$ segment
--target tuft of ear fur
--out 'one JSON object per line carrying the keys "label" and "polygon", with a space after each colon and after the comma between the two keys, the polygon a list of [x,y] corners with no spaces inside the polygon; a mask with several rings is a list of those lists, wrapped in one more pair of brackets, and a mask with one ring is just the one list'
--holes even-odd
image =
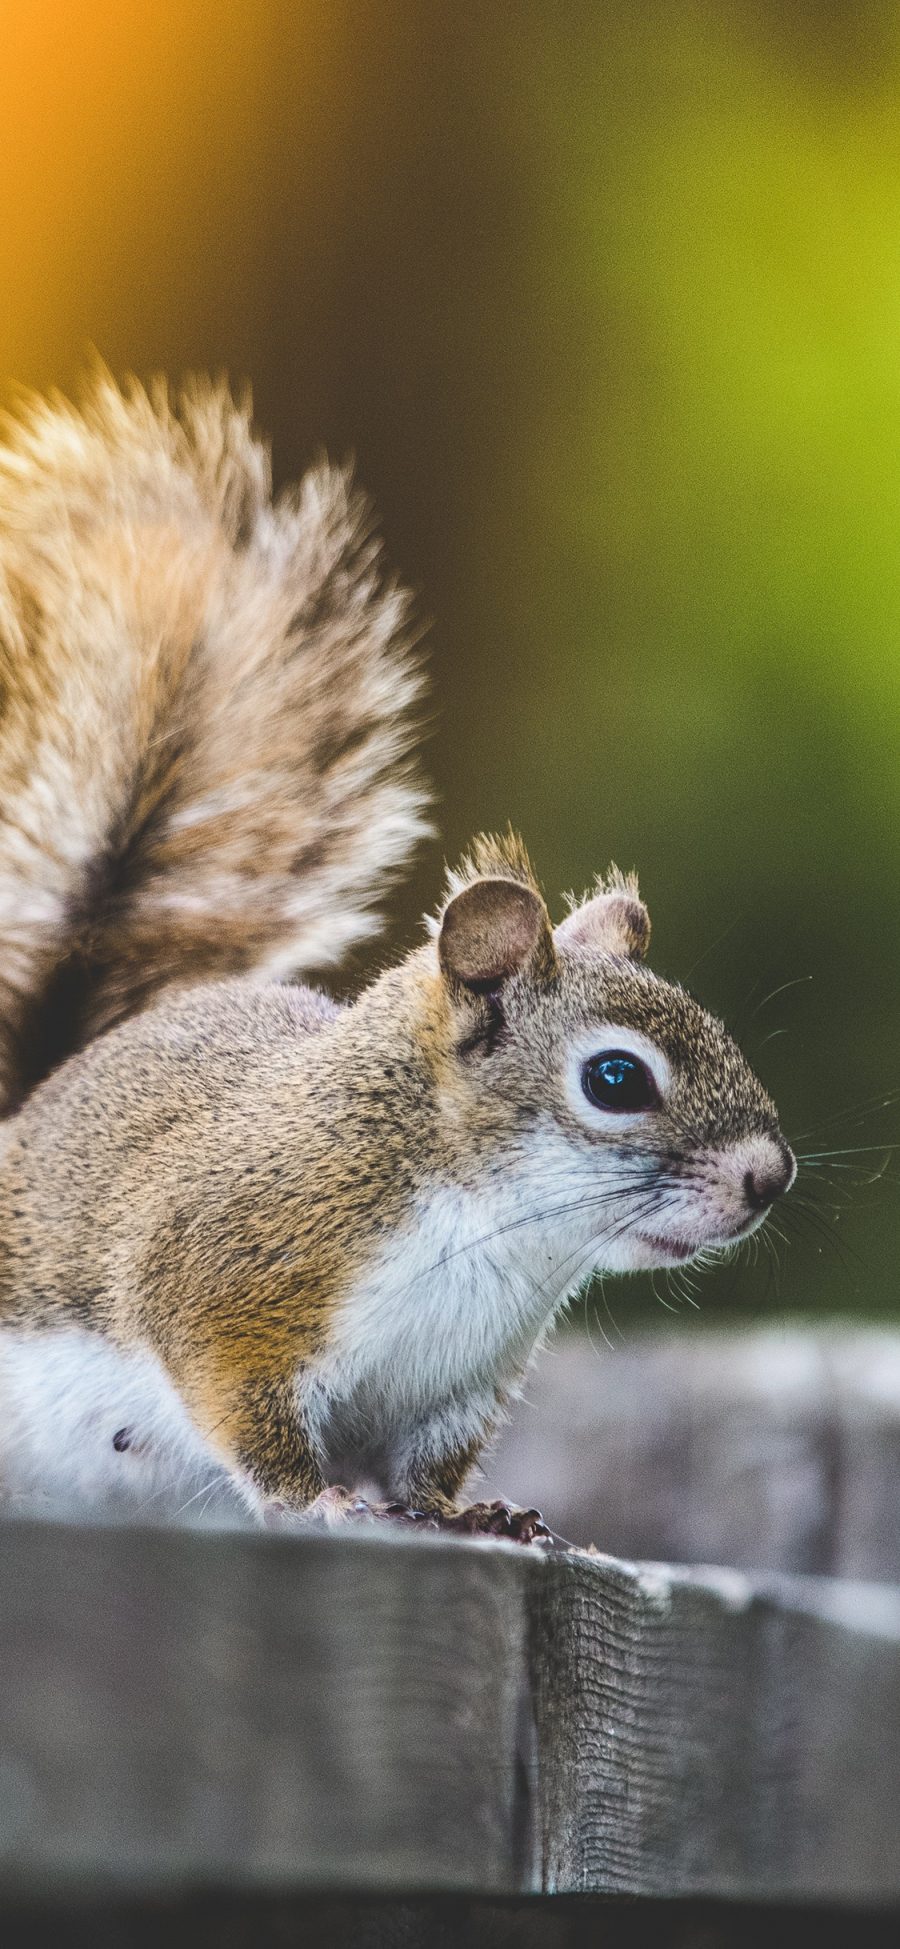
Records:
{"label": "tuft of ear fur", "polygon": [[642,960],[648,950],[651,929],[648,912],[639,894],[636,875],[622,873],[613,864],[605,876],[598,876],[595,886],[581,901],[571,900],[569,914],[556,930],[555,938],[560,948],[595,952],[633,960]]}
{"label": "tuft of ear fur", "polygon": [[162,382],[120,390],[100,371],[79,411],[61,399],[27,405],[0,452],[0,1100],[9,1100],[72,1048],[168,986],[255,968],[282,979],[329,965],[377,925],[370,911],[425,830],[424,795],[407,761],[415,733],[409,712],[421,695],[406,594],[383,575],[367,504],[342,471],[321,463],[294,489],[273,501],[268,450],[253,431],[249,396],[234,399],[224,384],[197,378],[173,398]]}
{"label": "tuft of ear fur", "polygon": [[491,876],[471,879],[454,894],[443,911],[438,939],[438,953],[442,972],[452,988],[480,995],[495,993],[512,975],[526,971],[538,980],[550,979],[556,967],[551,925],[545,904],[539,893],[530,886],[508,877]]}
{"label": "tuft of ear fur", "polygon": [[482,878],[492,878],[515,882],[528,888],[540,898],[541,888],[522,838],[510,825],[503,834],[486,832],[476,835],[456,868],[446,870],[446,898],[451,898],[465,887]]}

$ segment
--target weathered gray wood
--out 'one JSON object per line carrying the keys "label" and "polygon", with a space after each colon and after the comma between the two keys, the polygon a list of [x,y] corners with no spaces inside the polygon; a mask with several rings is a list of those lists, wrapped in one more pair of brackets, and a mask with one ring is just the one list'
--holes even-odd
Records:
{"label": "weathered gray wood", "polygon": [[737,1573],[636,1566],[576,1555],[551,1561],[532,1613],[533,1668],[542,1786],[543,1879],[549,1889],[787,1900],[898,1901],[900,1891],[900,1591],[820,1580],[751,1580]]}
{"label": "weathered gray wood", "polygon": [[623,1892],[868,1903],[900,1899],[900,1592],[826,1581],[752,1581],[728,1572],[691,1572],[384,1531],[301,1537],[7,1523],[0,1526],[0,1898],[222,1888],[273,1893],[291,1889]]}
{"label": "weathered gray wood", "polygon": [[524,1664],[523,1559],[509,1550],[449,1549],[426,1538],[281,1538],[241,1533],[178,1533],[11,1523],[0,1525],[0,1887],[48,1893],[57,1884],[91,1891],[232,1885],[265,1888],[310,1883],[379,1889],[424,1887],[503,1891],[522,1885],[524,1833],[516,1767]]}
{"label": "weathered gray wood", "polygon": [[740,1567],[900,1581],[900,1332],[837,1326],[706,1333],[692,1317],[663,1335],[610,1349],[581,1335],[561,1340],[538,1363],[489,1471],[488,1491],[543,1508],[553,1528],[573,1540],[631,1558],[724,1563]]}

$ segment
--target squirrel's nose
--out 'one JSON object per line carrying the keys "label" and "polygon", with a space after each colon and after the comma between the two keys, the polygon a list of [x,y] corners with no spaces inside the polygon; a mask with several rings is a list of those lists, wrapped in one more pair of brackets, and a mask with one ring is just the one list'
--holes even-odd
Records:
{"label": "squirrel's nose", "polygon": [[766,1163],[747,1170],[744,1177],[744,1191],[749,1206],[755,1211],[765,1210],[791,1187],[796,1173],[795,1159],[787,1144],[780,1142],[773,1150],[771,1158]]}

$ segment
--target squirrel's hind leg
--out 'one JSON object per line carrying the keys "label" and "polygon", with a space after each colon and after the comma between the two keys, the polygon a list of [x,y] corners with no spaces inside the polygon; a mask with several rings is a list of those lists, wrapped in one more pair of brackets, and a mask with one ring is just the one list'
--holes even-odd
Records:
{"label": "squirrel's hind leg", "polygon": [[187,1387],[183,1375],[180,1380],[190,1410],[209,1446],[223,1460],[240,1495],[260,1523],[274,1527],[306,1512],[326,1490],[326,1482],[300,1418],[293,1377],[262,1375],[198,1380],[197,1369],[192,1370]]}

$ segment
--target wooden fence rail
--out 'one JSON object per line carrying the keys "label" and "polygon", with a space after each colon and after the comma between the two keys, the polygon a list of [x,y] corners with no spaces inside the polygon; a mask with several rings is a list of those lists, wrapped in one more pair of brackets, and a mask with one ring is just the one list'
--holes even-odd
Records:
{"label": "wooden fence rail", "polygon": [[493,1896],[552,1891],[875,1904],[900,1901],[900,1592],[879,1586],[677,1569],[377,1530],[299,1537],[9,1521],[0,1525],[0,1900],[104,1900],[216,1889],[242,1896],[304,1890],[410,1894],[438,1890]]}

